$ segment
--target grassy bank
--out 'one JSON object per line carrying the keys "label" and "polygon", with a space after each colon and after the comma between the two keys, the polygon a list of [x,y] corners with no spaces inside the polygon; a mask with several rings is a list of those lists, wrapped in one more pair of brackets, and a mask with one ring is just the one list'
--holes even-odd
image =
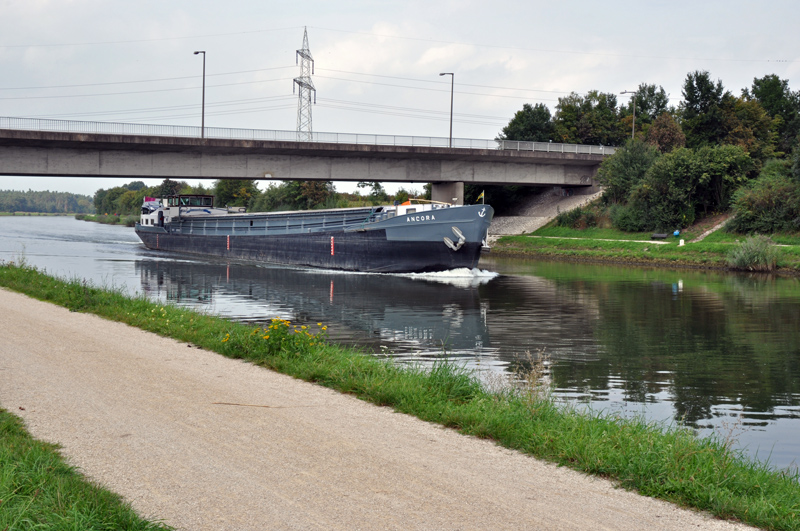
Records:
{"label": "grassy bank", "polygon": [[66,464],[53,445],[34,440],[25,430],[20,419],[5,410],[0,409],[0,498],[0,529],[10,531],[27,529],[70,530],[140,530],[144,531],[167,530],[172,528],[143,520],[117,495],[87,481],[74,469]]}
{"label": "grassy bank", "polygon": [[[744,241],[745,237],[717,231],[697,243],[689,241],[697,235],[691,232],[675,237],[671,236],[663,240],[650,240],[652,233],[626,233],[612,229],[573,229],[546,226],[529,235],[501,237],[493,246],[492,253],[501,256],[542,257],[581,261],[610,262],[678,267],[698,267],[720,269],[729,269],[728,257],[732,250]],[[772,242],[779,244],[777,264],[778,271],[800,275],[800,235],[773,235]],[[684,239],[685,245],[679,246],[680,239]]]}
{"label": "grassy bank", "polygon": [[129,227],[135,226],[135,223],[139,221],[139,216],[135,215],[99,215],[79,214],[75,216],[75,219],[113,225],[123,225]]}
{"label": "grassy bank", "polygon": [[255,364],[354,395],[366,401],[407,413],[565,466],[615,480],[620,486],[686,506],[706,510],[723,518],[737,519],[768,529],[800,529],[800,484],[796,472],[779,471],[752,461],[717,439],[697,439],[690,430],[576,411],[555,404],[541,388],[505,386],[487,390],[474,375],[454,365],[442,361],[429,370],[397,365],[328,344],[323,323],[307,328],[277,319],[259,328],[97,288],[80,281],[60,281],[28,267],[0,264],[0,285],[78,311],[92,313],[199,346],[230,357],[246,359]]}

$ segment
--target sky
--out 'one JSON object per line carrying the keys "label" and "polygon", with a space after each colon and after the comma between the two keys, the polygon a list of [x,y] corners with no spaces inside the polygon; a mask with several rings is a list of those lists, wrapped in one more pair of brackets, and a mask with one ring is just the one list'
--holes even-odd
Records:
{"label": "sky", "polygon": [[[800,3],[795,0],[607,1],[514,1],[431,0],[375,1],[353,0],[292,2],[265,0],[0,0],[0,116],[171,125],[201,125],[203,56],[192,52],[206,51],[205,125],[211,127],[296,131],[298,101],[293,79],[301,74],[295,59],[306,29],[313,61],[317,103],[312,106],[313,131],[449,137],[452,78],[438,74],[453,72],[453,137],[492,140],[524,104],[544,103],[553,113],[559,97],[596,90],[618,95],[619,104],[627,104],[631,96],[618,94],[646,83],[663,87],[676,107],[681,101],[681,88],[688,72],[707,71],[736,96],[756,79],[772,73],[788,81],[792,90],[800,90]],[[129,180],[0,176],[0,190],[54,190],[92,195],[97,189],[118,186]],[[337,182],[336,190],[351,191],[355,186]]]}

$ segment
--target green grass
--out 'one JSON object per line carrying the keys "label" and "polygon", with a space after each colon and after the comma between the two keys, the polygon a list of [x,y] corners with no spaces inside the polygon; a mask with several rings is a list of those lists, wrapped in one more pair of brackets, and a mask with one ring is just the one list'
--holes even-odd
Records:
{"label": "green grass", "polygon": [[537,230],[532,234],[539,236],[570,238],[606,239],[621,240],[650,240],[653,232],[639,233],[629,233],[615,229],[607,228],[595,228],[577,229],[555,226],[551,224]]}
{"label": "green grass", "polygon": [[[707,267],[725,269],[729,267],[728,256],[734,246],[741,244],[747,237],[716,231],[700,242],[694,243],[688,242],[692,234],[687,233],[678,238],[670,237],[665,240],[657,240],[667,243],[661,244],[650,241],[651,233],[624,233],[615,229],[571,229],[560,227],[545,227],[529,235],[501,237],[491,250],[498,255],[537,256],[571,260],[621,262],[625,263],[676,266]],[[779,271],[800,273],[800,238],[793,235],[777,235],[772,239],[777,243],[789,242],[787,247],[781,247],[777,264]],[[687,243],[683,246],[678,245],[680,238]]]}
{"label": "green grass", "polygon": [[75,219],[94,222],[103,224],[116,225],[122,225],[132,227],[139,221],[140,217],[137,215],[120,215],[122,216],[99,214],[94,215],[86,214],[76,214]]}
{"label": "green grass", "polygon": [[[682,505],[709,511],[722,518],[736,519],[768,529],[800,529],[800,482],[796,471],[780,471],[749,459],[717,438],[697,438],[689,429],[578,411],[556,404],[546,392],[528,387],[508,386],[491,390],[483,386],[474,374],[446,360],[436,363],[432,369],[394,365],[389,362],[331,345],[325,339],[325,327],[322,323],[306,329],[276,318],[268,326],[259,328],[94,287],[78,280],[57,280],[25,265],[1,264],[0,285],[82,312],[89,312],[187,342],[337,390],[454,429],[462,433],[487,439],[536,457],[616,481],[620,486]],[[20,506],[36,503],[36,496],[29,492]]]}
{"label": "green grass", "polygon": [[[719,230],[706,237],[703,241],[705,242],[728,243],[734,244],[743,242],[749,237],[746,235],[726,232],[722,230]],[[800,245],[800,233],[777,233],[769,235],[769,237],[774,243],[784,245]]]}
{"label": "green grass", "polygon": [[143,520],[118,496],[86,480],[73,468],[67,465],[58,452],[56,446],[35,440],[26,432],[20,419],[0,408],[0,530],[109,530],[166,530],[170,527]]}

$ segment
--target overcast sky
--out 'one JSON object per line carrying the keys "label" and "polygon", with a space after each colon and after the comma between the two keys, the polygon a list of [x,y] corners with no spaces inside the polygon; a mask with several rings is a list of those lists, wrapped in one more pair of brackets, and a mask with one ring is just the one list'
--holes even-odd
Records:
{"label": "overcast sky", "polygon": [[[451,79],[439,72],[455,73],[453,137],[493,139],[525,103],[544,103],[553,111],[559,97],[594,90],[613,93],[636,89],[641,82],[663,86],[675,106],[681,102],[681,87],[689,71],[706,70],[737,96],[758,77],[774,73],[800,91],[800,3],[795,0],[750,1],[740,0],[649,1],[502,1],[440,0],[366,1],[358,0],[277,2],[266,0],[0,0],[0,116],[187,125],[201,125],[202,56],[192,51],[206,50],[206,127],[296,130],[297,99],[292,80],[301,74],[294,60],[307,26],[310,49],[315,61],[316,104],[313,109],[313,131],[448,137]],[[123,180],[0,177],[0,189],[60,190],[86,194],[128,182]],[[619,102],[626,105],[629,95],[619,95]]]}

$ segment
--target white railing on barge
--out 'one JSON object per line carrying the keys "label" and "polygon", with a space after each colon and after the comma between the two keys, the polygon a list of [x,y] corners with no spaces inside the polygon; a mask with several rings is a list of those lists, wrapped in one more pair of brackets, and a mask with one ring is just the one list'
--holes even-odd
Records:
{"label": "white railing on barge", "polygon": [[[298,131],[290,131],[232,128],[206,127],[204,138],[243,140],[354,144],[396,146],[413,146],[446,148],[450,147],[450,139],[446,137],[428,137],[416,136],[313,132],[309,141],[307,133],[302,133],[302,140]],[[0,117],[0,129],[97,134],[157,136],[194,138],[201,138],[201,128],[196,126],[101,122],[48,119]],[[520,141],[452,138],[452,149],[482,149],[606,155],[612,155],[616,151],[616,147],[606,146]]]}

